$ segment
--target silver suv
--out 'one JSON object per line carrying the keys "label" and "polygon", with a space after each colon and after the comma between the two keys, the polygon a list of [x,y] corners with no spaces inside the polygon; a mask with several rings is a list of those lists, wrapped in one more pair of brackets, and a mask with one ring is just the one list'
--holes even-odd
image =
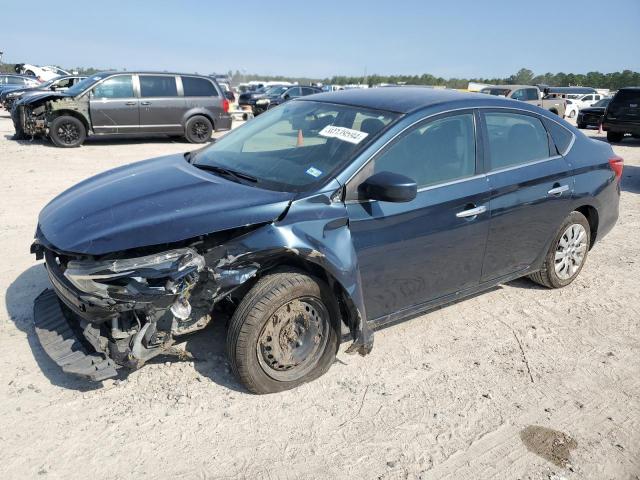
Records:
{"label": "silver suv", "polygon": [[87,135],[134,134],[138,135],[159,134],[183,136],[191,143],[203,143],[209,140],[213,131],[232,128],[228,102],[214,78],[189,74],[148,72],[106,72],[93,75],[64,92],[49,92],[23,99],[16,103],[12,115],[17,137],[34,136],[48,136],[55,145],[61,147],[77,147],[83,143]]}

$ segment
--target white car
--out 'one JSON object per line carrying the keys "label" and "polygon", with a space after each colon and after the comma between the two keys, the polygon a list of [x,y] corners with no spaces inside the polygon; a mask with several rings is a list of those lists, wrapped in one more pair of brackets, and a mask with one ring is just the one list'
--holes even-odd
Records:
{"label": "white car", "polygon": [[578,110],[585,108],[590,107],[598,101],[599,101],[606,96],[600,94],[594,93],[589,94],[575,95],[568,95],[567,99],[572,101],[572,103],[576,105]]}
{"label": "white car", "polygon": [[569,118],[574,118],[578,115],[579,109],[578,105],[574,100],[566,99],[565,101],[566,105],[565,110],[565,116]]}
{"label": "white car", "polygon": [[55,66],[42,66],[42,67],[30,64],[19,64],[15,66],[16,72],[22,74],[36,77],[39,81],[44,82],[48,81],[59,76],[70,75],[70,73]]}

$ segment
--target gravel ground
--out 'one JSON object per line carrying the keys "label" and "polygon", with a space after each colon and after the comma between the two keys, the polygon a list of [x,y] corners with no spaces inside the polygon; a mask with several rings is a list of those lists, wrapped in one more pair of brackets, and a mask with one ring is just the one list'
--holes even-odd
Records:
{"label": "gravel ground", "polygon": [[[579,479],[640,479],[640,267],[638,237],[640,225],[640,140],[630,140],[613,148],[626,160],[620,220],[614,231],[594,248],[579,278],[566,289],[549,291],[522,279],[377,333],[373,354],[363,358],[339,353],[337,362],[323,378],[292,391],[260,397],[246,393],[231,374],[223,350],[224,325],[218,323],[178,345],[175,355],[165,356],[122,379],[95,385],[63,375],[38,346],[32,326],[32,301],[48,284],[43,266],[28,253],[39,210],[56,194],[88,176],[125,163],[193,148],[190,144],[167,140],[92,140],[80,149],[58,149],[44,142],[17,142],[10,139],[14,129],[5,111],[0,112],[0,159],[2,166],[0,225],[0,250],[3,255],[0,283],[4,307],[0,309],[0,478],[42,478],[266,478]],[[587,134],[603,139],[595,130]]]}

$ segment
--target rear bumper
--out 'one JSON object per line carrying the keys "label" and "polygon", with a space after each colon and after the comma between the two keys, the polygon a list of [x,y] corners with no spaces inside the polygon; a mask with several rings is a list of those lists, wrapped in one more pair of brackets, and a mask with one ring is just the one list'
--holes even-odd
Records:
{"label": "rear bumper", "polygon": [[640,122],[627,122],[613,121],[608,119],[604,119],[603,124],[603,130],[611,132],[620,133],[628,133],[636,135],[640,135]]}
{"label": "rear bumper", "polygon": [[34,317],[35,331],[41,346],[47,354],[64,372],[95,381],[100,381],[117,376],[116,363],[105,354],[97,351],[92,344],[96,341],[95,332],[92,336],[94,327],[78,318],[61,303],[54,291],[47,289],[38,296],[34,303]]}

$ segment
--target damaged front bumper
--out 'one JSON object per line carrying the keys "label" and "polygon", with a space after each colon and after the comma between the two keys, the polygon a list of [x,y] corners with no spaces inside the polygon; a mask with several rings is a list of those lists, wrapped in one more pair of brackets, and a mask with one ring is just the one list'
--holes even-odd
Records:
{"label": "damaged front bumper", "polygon": [[[155,254],[132,258],[97,260],[58,253],[36,242],[32,247],[32,252],[44,259],[49,277],[55,292],[47,290],[37,299],[34,309],[34,319],[38,336],[45,351],[66,371],[97,380],[114,376],[116,367],[138,368],[151,358],[165,351],[173,342],[174,336],[202,329],[209,323],[217,292],[224,288],[214,286],[214,274],[206,268],[204,258],[192,248],[174,249]],[[79,361],[83,368],[68,367],[68,360]],[[98,362],[100,374],[94,374],[91,365]],[[72,349],[65,349],[61,339]]]}

